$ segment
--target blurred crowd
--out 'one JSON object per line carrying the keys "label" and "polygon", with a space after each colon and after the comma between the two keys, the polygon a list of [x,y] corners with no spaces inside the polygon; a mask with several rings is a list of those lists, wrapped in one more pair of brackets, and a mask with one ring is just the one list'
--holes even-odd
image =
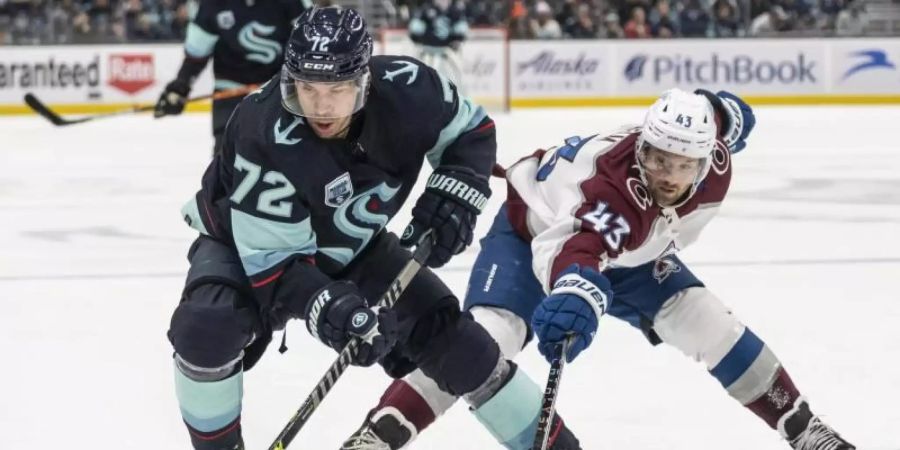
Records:
{"label": "blurred crowd", "polygon": [[[455,0],[463,4],[471,26],[507,26],[513,39],[588,39],[769,36],[776,34],[857,36],[865,33],[867,22],[864,0]],[[189,0],[0,0],[0,44],[78,44],[165,41],[182,41],[195,2]],[[424,0],[395,0],[396,12],[401,25]],[[337,0],[322,3],[342,3]]]}
{"label": "blurred crowd", "polygon": [[182,41],[190,15],[187,0],[0,0],[0,44],[79,44],[166,41]]}
{"label": "blurred crowd", "polygon": [[[864,34],[867,21],[863,0],[469,0],[464,3],[472,26],[507,25],[513,39],[593,39],[695,37],[732,37],[781,35],[788,34],[817,36],[822,35],[855,36]],[[405,2],[411,9],[420,1],[410,0]]]}

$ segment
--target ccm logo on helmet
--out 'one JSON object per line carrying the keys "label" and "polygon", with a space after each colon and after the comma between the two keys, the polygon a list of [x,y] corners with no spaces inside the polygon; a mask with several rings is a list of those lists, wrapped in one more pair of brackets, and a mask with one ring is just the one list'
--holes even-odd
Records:
{"label": "ccm logo on helmet", "polygon": [[321,71],[334,71],[336,65],[332,63],[324,63],[304,62],[301,67],[306,70]]}

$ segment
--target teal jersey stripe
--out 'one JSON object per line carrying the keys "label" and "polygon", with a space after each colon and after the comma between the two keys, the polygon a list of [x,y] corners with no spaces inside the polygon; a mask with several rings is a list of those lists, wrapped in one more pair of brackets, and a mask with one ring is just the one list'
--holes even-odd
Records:
{"label": "teal jersey stripe", "polygon": [[197,58],[204,58],[210,56],[213,52],[215,46],[219,38],[217,35],[208,32],[192,22],[188,24],[186,32],[186,37],[184,45],[185,51],[189,56]]}
{"label": "teal jersey stripe", "polygon": [[182,208],[181,211],[182,217],[188,224],[192,228],[198,231],[202,234],[208,236],[209,234],[202,220],[196,200],[196,197],[192,197]]}
{"label": "teal jersey stripe", "polygon": [[[430,165],[434,168],[439,166],[444,153],[448,146],[454,142],[459,136],[475,128],[487,115],[486,111],[480,106],[476,104],[466,97],[460,97],[459,107],[455,116],[441,131],[435,145],[425,153]],[[442,74],[440,77],[445,89],[445,99],[450,88],[450,83]]]}
{"label": "teal jersey stripe", "polygon": [[225,90],[229,89],[244,88],[245,84],[229,80],[223,79],[214,79],[214,90]]}
{"label": "teal jersey stripe", "polygon": [[233,209],[231,213],[232,228],[236,246],[245,271],[248,276],[252,276],[275,266],[293,255],[314,255],[317,248],[315,235],[308,217],[299,223],[287,223],[274,221],[258,217]]}

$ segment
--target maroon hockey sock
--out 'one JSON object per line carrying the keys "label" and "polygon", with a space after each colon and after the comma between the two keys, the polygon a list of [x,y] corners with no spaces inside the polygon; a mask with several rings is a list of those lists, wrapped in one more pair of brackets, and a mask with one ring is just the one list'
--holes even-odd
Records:
{"label": "maroon hockey sock", "polygon": [[401,379],[396,379],[388,388],[382,396],[378,405],[372,412],[373,414],[382,409],[387,407],[391,407],[396,409],[411,423],[416,427],[416,432],[419,433],[435,421],[435,415],[431,408],[422,396],[412,387]]}
{"label": "maroon hockey sock", "polygon": [[779,368],[776,374],[775,380],[766,392],[756,400],[746,405],[751,411],[766,422],[771,428],[776,429],[778,419],[791,410],[800,395],[794,384],[784,368]]}

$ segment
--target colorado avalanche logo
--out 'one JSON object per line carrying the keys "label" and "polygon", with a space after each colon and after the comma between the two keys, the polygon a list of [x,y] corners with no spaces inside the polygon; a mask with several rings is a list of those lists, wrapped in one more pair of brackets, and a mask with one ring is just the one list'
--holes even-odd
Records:
{"label": "colorado avalanche logo", "polygon": [[641,209],[646,211],[654,203],[645,185],[638,178],[631,177],[626,180],[627,189],[631,194],[636,203]]}
{"label": "colorado avalanche logo", "polygon": [[659,258],[655,263],[653,269],[653,276],[660,285],[668,278],[670,274],[680,272],[681,268],[678,264],[671,260],[666,258]]}
{"label": "colorado avalanche logo", "polygon": [[730,151],[723,145],[717,143],[716,147],[712,154],[712,163],[711,165],[714,172],[719,175],[723,175],[730,168]]}
{"label": "colorado avalanche logo", "polygon": [[325,187],[325,196],[324,203],[328,206],[336,208],[343,204],[345,201],[353,196],[353,185],[349,173],[346,172],[337,178],[328,183]]}

